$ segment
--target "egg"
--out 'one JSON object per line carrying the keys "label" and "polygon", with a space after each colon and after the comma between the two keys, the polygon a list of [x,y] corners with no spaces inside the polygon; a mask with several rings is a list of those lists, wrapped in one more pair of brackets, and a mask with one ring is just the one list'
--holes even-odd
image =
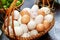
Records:
{"label": "egg", "polygon": [[45,30],[44,25],[42,24],[37,24],[36,29],[37,31],[42,32]]}
{"label": "egg", "polygon": [[27,38],[25,37],[30,37],[30,34],[29,33],[25,33],[20,37],[24,37]]}
{"label": "egg", "polygon": [[30,17],[30,13],[26,10],[23,10],[20,12],[21,16],[25,15],[29,15]]}
{"label": "egg", "polygon": [[15,32],[16,36],[21,36],[23,33],[23,29],[22,28],[18,26],[19,27],[14,27]]}
{"label": "egg", "polygon": [[53,15],[49,14],[47,15],[46,15],[44,19],[48,21],[48,22],[52,22],[53,18]]}
{"label": "egg", "polygon": [[25,8],[22,10],[25,10],[29,12],[30,13],[31,13],[31,9],[29,8]]}
{"label": "egg", "polygon": [[30,16],[28,15],[24,15],[21,19],[21,21],[22,23],[27,24],[30,20]]}
{"label": "egg", "polygon": [[43,8],[39,9],[45,12],[45,14],[50,14],[50,8],[46,7],[42,7]]}
{"label": "egg", "polygon": [[18,27],[19,26],[19,22],[15,20],[14,21],[14,28],[15,26]]}
{"label": "egg", "polygon": [[28,32],[28,28],[26,24],[21,24],[20,26],[24,33],[27,33]]}
{"label": "egg", "polygon": [[45,16],[45,12],[44,11],[39,9],[38,11],[38,15],[42,15]]}
{"label": "egg", "polygon": [[33,19],[38,15],[37,12],[33,12],[31,13],[30,14],[31,18],[33,18]]}
{"label": "egg", "polygon": [[16,10],[14,10],[14,19],[18,19],[20,15],[18,11]]}
{"label": "egg", "polygon": [[21,24],[21,20],[22,16],[20,15],[18,20],[19,24]]}
{"label": "egg", "polygon": [[32,12],[37,12],[39,8],[38,5],[33,5],[31,9]]}
{"label": "egg", "polygon": [[43,15],[38,15],[35,19],[36,24],[42,23],[43,21]]}
{"label": "egg", "polygon": [[46,20],[45,19],[43,23],[46,30],[47,29],[49,28],[51,24]]}
{"label": "egg", "polygon": [[36,24],[34,20],[31,20],[27,25],[29,30],[32,30],[36,28]]}
{"label": "egg", "polygon": [[0,29],[0,37],[2,33],[2,32]]}
{"label": "egg", "polygon": [[39,34],[38,33],[38,31],[36,30],[32,30],[30,33],[31,36]]}

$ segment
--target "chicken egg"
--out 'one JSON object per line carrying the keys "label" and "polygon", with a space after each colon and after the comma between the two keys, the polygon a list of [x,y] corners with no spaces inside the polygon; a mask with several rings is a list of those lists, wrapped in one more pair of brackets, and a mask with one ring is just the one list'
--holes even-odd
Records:
{"label": "chicken egg", "polygon": [[14,10],[14,19],[18,19],[20,15],[18,11],[16,10]]}
{"label": "chicken egg", "polygon": [[45,12],[39,9],[38,11],[38,15],[42,15],[45,16]]}
{"label": "chicken egg", "polygon": [[45,12],[45,14],[50,14],[50,9],[47,7],[42,7],[43,8],[39,9]]}
{"label": "chicken egg", "polygon": [[44,19],[48,21],[48,22],[52,22],[53,18],[53,15],[49,14],[47,15],[46,15]]}
{"label": "chicken egg", "polygon": [[22,17],[21,14],[18,20],[19,24],[21,24],[21,19]]}
{"label": "chicken egg", "polygon": [[28,15],[24,15],[21,19],[21,21],[22,23],[27,24],[30,20],[30,16]]}
{"label": "chicken egg", "polygon": [[31,36],[39,34],[38,33],[38,31],[36,30],[32,30],[30,33]]}
{"label": "chicken egg", "polygon": [[43,22],[43,16],[42,15],[38,15],[35,19],[36,24],[38,24]]}
{"label": "chicken egg", "polygon": [[28,28],[26,24],[21,24],[20,26],[24,33],[27,33],[28,32]]}
{"label": "chicken egg", "polygon": [[30,13],[26,10],[23,10],[20,12],[21,16],[25,15],[29,15],[30,17]]}
{"label": "chicken egg", "polygon": [[35,21],[31,20],[27,25],[29,30],[32,30],[36,28],[36,24]]}
{"label": "chicken egg", "polygon": [[23,29],[20,27],[14,27],[14,31],[15,29],[16,36],[21,36],[23,33]]}
{"label": "chicken egg", "polygon": [[25,33],[20,37],[24,37],[27,38],[25,37],[30,37],[30,34],[29,33]]}
{"label": "chicken egg", "polygon": [[50,27],[50,23],[46,20],[45,19],[43,23],[46,30],[47,29]]}
{"label": "chicken egg", "polygon": [[31,9],[32,12],[37,12],[39,8],[38,5],[33,5],[33,7]]}
{"label": "chicken egg", "polygon": [[36,29],[37,31],[41,32],[45,30],[44,27],[44,25],[42,24],[37,24]]}

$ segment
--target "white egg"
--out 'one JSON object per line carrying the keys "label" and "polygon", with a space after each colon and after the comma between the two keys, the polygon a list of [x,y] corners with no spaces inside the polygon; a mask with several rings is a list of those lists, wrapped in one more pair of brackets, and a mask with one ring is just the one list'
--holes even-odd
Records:
{"label": "white egg", "polygon": [[19,22],[15,20],[14,21],[14,28],[15,26],[18,27],[19,26]]}
{"label": "white egg", "polygon": [[31,13],[31,9],[29,8],[25,8],[22,10],[26,10],[30,13]]}
{"label": "white egg", "polygon": [[46,13],[44,14],[50,14],[50,9],[47,7],[43,7],[40,9]]}
{"label": "white egg", "polygon": [[21,24],[21,17],[22,19],[21,14],[18,20],[19,24]]}
{"label": "white egg", "polygon": [[38,15],[35,19],[36,24],[38,24],[43,22],[43,16],[42,15]]}
{"label": "white egg", "polygon": [[38,31],[36,30],[32,30],[30,33],[31,36],[39,34],[38,33]]}
{"label": "white egg", "polygon": [[30,13],[31,18],[34,18],[38,15],[37,12],[34,12]]}
{"label": "white egg", "polygon": [[28,25],[28,29],[31,30],[35,29],[36,28],[36,24],[35,21],[31,20],[27,25]]}
{"label": "white egg", "polygon": [[30,34],[29,33],[25,33],[20,37],[30,37]]}
{"label": "white egg", "polygon": [[28,32],[28,29],[26,24],[21,24],[20,26],[24,33]]}
{"label": "white egg", "polygon": [[16,10],[14,10],[14,19],[18,19],[20,15],[18,11]]}
{"label": "white egg", "polygon": [[48,22],[52,22],[53,18],[53,15],[49,14],[47,15],[46,15],[44,19],[48,21]]}
{"label": "white egg", "polygon": [[16,35],[17,36],[21,36],[23,33],[23,31],[21,27],[14,27],[14,28]]}
{"label": "white egg", "polygon": [[33,5],[33,7],[31,9],[32,12],[37,12],[39,8],[38,5]]}

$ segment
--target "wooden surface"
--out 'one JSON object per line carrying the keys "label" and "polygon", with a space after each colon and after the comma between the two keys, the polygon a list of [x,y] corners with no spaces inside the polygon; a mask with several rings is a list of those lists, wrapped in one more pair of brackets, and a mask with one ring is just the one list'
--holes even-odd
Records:
{"label": "wooden surface", "polygon": [[[54,27],[46,34],[40,38],[36,40],[60,40],[60,26],[59,28],[60,24],[60,8],[58,4],[56,5],[55,16],[55,22],[56,20]],[[35,1],[36,0],[25,0],[24,5],[19,9],[23,10],[22,9],[27,7],[31,8],[33,5]],[[1,35],[0,40],[9,40],[3,33],[2,36]],[[0,14],[0,22],[1,20],[0,25],[0,30],[2,26],[2,21],[3,23],[2,19],[3,20],[1,16],[4,16]]]}

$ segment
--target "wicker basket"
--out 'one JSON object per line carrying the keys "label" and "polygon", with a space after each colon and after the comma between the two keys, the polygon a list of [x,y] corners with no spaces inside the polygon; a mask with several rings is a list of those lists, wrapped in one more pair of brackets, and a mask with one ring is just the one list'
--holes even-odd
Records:
{"label": "wicker basket", "polygon": [[[45,34],[54,26],[54,23],[55,23],[55,19],[52,20],[52,22],[50,23],[50,27],[46,29],[45,31],[42,32],[40,32],[37,35],[34,35],[30,37],[24,38],[20,36],[19,37],[15,35],[14,37],[14,34],[13,35],[8,35],[8,31],[4,29],[5,26],[4,26],[4,23],[2,27],[2,29],[5,35],[8,36],[11,40],[35,40],[40,37],[42,36]],[[51,11],[54,17],[54,13]],[[18,8],[18,7],[17,7]],[[16,36],[16,37],[15,36]]]}

